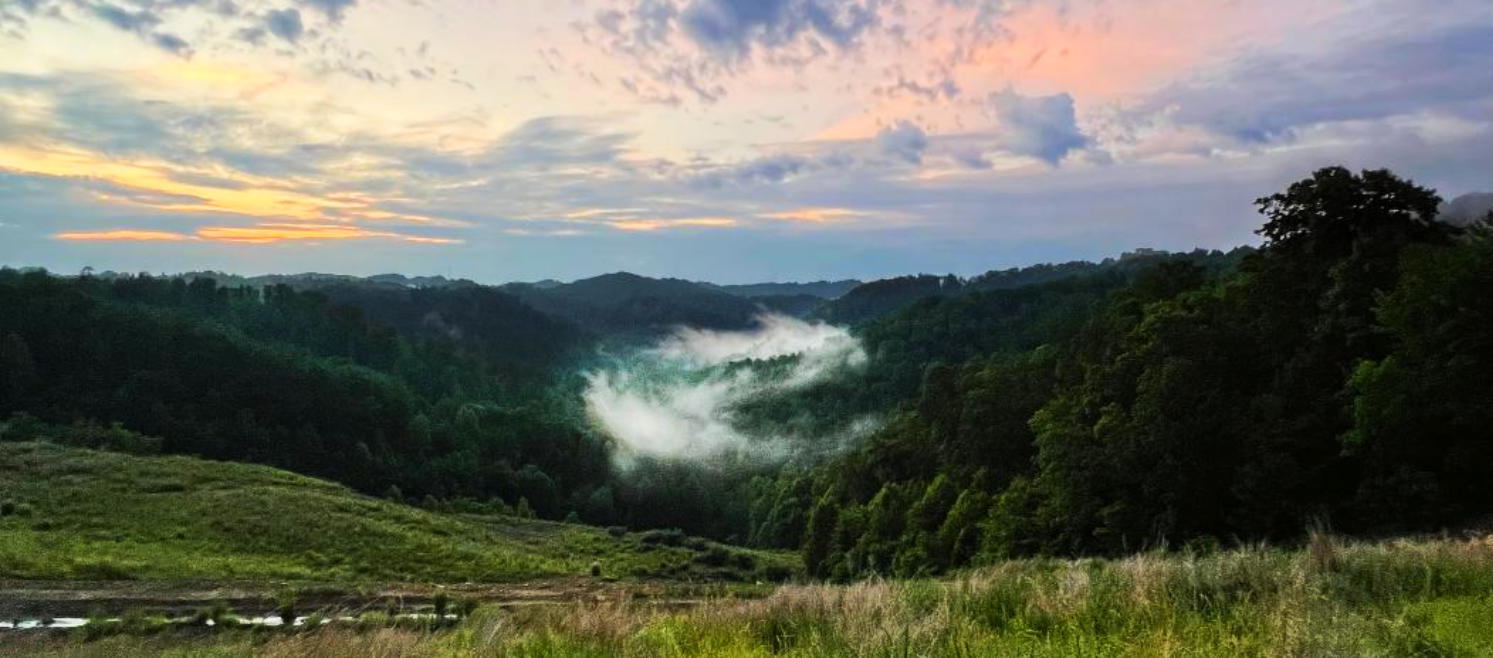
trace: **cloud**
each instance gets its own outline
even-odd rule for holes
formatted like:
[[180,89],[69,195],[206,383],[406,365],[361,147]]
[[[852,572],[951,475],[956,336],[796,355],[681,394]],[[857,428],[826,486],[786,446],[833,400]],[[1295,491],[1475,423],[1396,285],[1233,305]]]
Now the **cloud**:
[[346,10],[356,4],[357,0],[300,0],[301,4],[318,10],[324,14],[331,22],[336,23],[340,22],[343,18]]
[[1004,148],[1012,153],[1037,158],[1055,167],[1069,152],[1084,148],[1091,141],[1077,128],[1073,98],[1066,93],[1047,96],[1023,96],[1010,90],[991,94],[988,100],[998,120]]
[[819,224],[835,222],[865,214],[861,212],[844,208],[807,207],[790,210],[763,214],[762,217],[786,221]]
[[375,231],[353,226],[341,225],[286,223],[263,223],[250,226],[208,226],[199,228],[191,234],[162,231],[127,229],[96,231],[66,231],[55,234],[56,239],[70,241],[119,242],[170,242],[201,241],[240,244],[271,244],[285,242],[335,241],[363,239],[388,239],[412,243],[433,244],[454,244],[462,241],[453,239],[411,235],[385,231]]
[[778,153],[759,157],[736,163],[709,166],[692,174],[690,180],[696,187],[711,188],[719,188],[729,183],[737,185],[769,184],[782,183],[823,165],[808,157],[785,153]]
[[739,223],[734,218],[724,217],[689,217],[687,218],[657,219],[621,219],[608,222],[613,228],[624,231],[641,232],[649,232],[667,228],[692,227],[722,228],[735,226]]
[[[93,16],[118,29],[138,34],[152,44],[168,52],[185,57],[193,54],[190,45],[187,41],[173,33],[154,30],[164,22],[161,16],[150,8],[151,3],[147,2],[145,8],[132,11],[110,3],[92,4],[89,9]],[[39,3],[32,2],[30,6],[32,11],[39,7]],[[191,4],[190,0],[182,4]]]
[[304,32],[304,28],[300,12],[292,7],[281,10],[274,10],[267,13],[265,17],[265,27],[271,33],[290,43],[296,43]]
[[164,241],[175,242],[192,240],[192,236],[173,232],[121,229],[117,230],[86,232],[64,232],[53,235],[56,239],[75,241]]
[[[794,390],[821,381],[844,370],[863,367],[867,357],[859,343],[846,329],[768,313],[758,318],[758,327],[744,331],[718,331],[681,328],[655,345],[618,362],[612,368],[589,373],[584,398],[589,415],[597,425],[622,444],[621,458],[644,456],[683,459],[706,459],[728,452],[781,457],[799,437],[747,432],[736,425],[734,408],[757,396]],[[730,367],[734,364],[790,357],[786,368]],[[846,433],[865,432],[869,423],[851,423]]]
[[1293,141],[1303,128],[1326,123],[1375,120],[1417,113],[1432,105],[1468,118],[1484,118],[1493,89],[1493,18],[1468,16],[1454,24],[1394,30],[1382,35],[1364,36],[1312,50],[1253,54],[1231,62],[1217,70],[1170,83],[1131,109],[1136,115],[1180,126],[1196,127],[1239,144],[1254,145]]
[[925,85],[905,78],[899,75],[894,83],[873,88],[872,93],[879,96],[896,97],[903,95],[911,95],[922,99],[927,102],[933,102],[941,100],[950,101],[957,97],[962,92],[961,88],[953,78],[946,75]]
[[183,39],[173,34],[163,32],[151,34],[151,41],[159,47],[171,53],[183,56],[189,56],[193,53],[190,44]]
[[625,12],[614,9],[598,10],[595,16],[596,24],[614,37],[622,40],[618,45],[633,52],[638,53],[656,49],[666,43],[673,31],[679,11],[676,5],[669,0],[642,0]]
[[592,219],[598,217],[621,216],[632,216],[638,213],[647,211],[646,209],[638,208],[588,208],[567,213],[563,215],[563,219],[578,220]]
[[549,116],[530,120],[502,136],[487,158],[488,164],[521,164],[528,166],[546,166],[613,163],[625,152],[627,143],[632,139],[632,134],[610,131],[603,117]]
[[161,23],[161,18],[155,14],[146,10],[130,11],[111,4],[100,4],[92,6],[92,13],[100,19],[121,30],[136,32],[142,32],[153,28]]
[[928,137],[924,130],[915,124],[905,120],[900,120],[876,134],[876,142],[882,153],[915,165],[921,165],[923,152],[928,148]]
[[754,43],[770,49],[790,42],[802,34],[811,33],[843,48],[850,47],[864,31],[875,24],[875,14],[867,5],[839,0],[692,0],[681,13],[680,20],[686,33],[698,44],[710,51],[734,60],[748,55]]
[[979,147],[972,146],[957,149],[951,154],[955,162],[971,170],[986,170],[993,167],[993,163],[984,153]]

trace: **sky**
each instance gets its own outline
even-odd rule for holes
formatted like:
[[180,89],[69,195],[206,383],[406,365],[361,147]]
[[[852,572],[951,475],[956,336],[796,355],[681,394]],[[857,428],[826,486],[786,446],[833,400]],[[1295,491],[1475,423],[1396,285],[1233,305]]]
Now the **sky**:
[[1327,165],[1390,169],[1452,197],[1493,187],[1493,1],[1467,0],[0,0],[0,264],[78,270],[384,273],[462,277],[485,282],[577,278],[620,270],[725,283],[876,277],[919,272],[963,274],[1043,262],[1101,258],[1139,247],[1179,250],[1257,243],[1253,200]]

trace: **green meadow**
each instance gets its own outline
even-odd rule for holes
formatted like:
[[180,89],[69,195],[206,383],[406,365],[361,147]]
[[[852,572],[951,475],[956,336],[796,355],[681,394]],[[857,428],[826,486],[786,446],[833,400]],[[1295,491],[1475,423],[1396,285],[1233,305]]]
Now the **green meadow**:
[[360,495],[343,486],[263,466],[209,461],[185,457],[144,457],[34,443],[0,443],[0,574],[0,578],[28,580],[102,580],[311,581],[327,583],[496,583],[569,576],[591,576],[593,565],[602,577],[689,580],[750,580],[791,574],[797,563],[791,554],[739,549],[668,533],[612,533],[593,527],[512,517],[443,514]]

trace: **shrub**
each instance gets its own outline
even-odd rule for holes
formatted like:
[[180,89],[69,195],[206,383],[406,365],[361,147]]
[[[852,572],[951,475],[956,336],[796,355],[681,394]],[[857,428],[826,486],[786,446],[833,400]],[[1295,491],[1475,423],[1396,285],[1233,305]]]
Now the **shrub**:
[[231,610],[226,602],[219,601],[206,608],[201,609],[189,619],[189,623],[203,625],[210,623],[217,628],[236,621]]
[[667,530],[653,530],[646,532],[640,537],[640,541],[644,544],[654,545],[677,546],[683,545],[684,537],[683,532],[678,529],[671,529]]
[[464,618],[470,617],[480,607],[480,601],[475,598],[463,598],[458,601],[456,607],[456,613],[459,617]]
[[725,566],[731,558],[730,552],[722,546],[717,545],[710,547],[710,549],[695,556],[694,560],[699,563],[709,566],[718,567]]
[[514,516],[521,518],[531,519],[536,518],[536,514],[526,496],[520,498],[514,509]]
[[296,592],[292,589],[286,588],[277,595],[277,616],[279,616],[284,626],[292,626],[296,618]]
[[1331,572],[1339,570],[1341,566],[1341,557],[1337,540],[1321,526],[1317,526],[1309,530],[1308,537],[1307,555],[1308,563],[1313,570],[1320,572]]
[[794,576],[794,572],[792,568],[786,565],[780,564],[771,564],[762,568],[759,573],[760,579],[770,582],[779,582],[788,580]]
[[158,632],[163,630],[169,626],[168,622],[161,616],[152,614],[137,608],[131,608],[120,617],[120,625],[125,632],[137,635],[144,635]]
[[378,629],[390,626],[391,618],[383,612],[373,611],[369,611],[361,614],[358,618],[356,623],[359,630],[365,631]]
[[17,505],[13,500],[0,501],[0,516],[9,516],[15,513]]

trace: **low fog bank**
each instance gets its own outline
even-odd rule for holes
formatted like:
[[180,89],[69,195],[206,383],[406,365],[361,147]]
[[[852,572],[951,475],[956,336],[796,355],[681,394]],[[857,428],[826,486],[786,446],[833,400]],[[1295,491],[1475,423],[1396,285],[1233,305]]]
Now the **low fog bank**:
[[638,457],[703,460],[726,456],[782,460],[801,447],[819,451],[851,441],[875,428],[874,421],[854,418],[830,436],[795,436],[783,431],[746,431],[736,409],[744,402],[763,396],[789,393],[864,367],[867,357],[858,340],[843,327],[807,322],[784,315],[766,314],[757,317],[757,328],[743,331],[722,331],[680,328],[653,346],[616,360],[610,367],[587,374],[586,407],[592,420],[619,442],[618,459],[624,465]]

